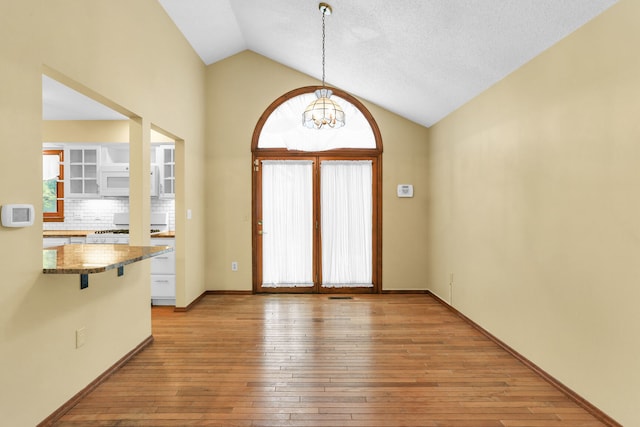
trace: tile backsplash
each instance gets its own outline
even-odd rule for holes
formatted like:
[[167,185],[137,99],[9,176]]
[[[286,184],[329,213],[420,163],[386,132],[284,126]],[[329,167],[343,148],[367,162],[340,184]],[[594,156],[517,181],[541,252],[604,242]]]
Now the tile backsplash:
[[[129,198],[110,198],[108,199],[65,199],[65,222],[47,222],[43,223],[43,230],[93,230],[114,229],[113,213],[129,212]],[[151,213],[169,213],[169,230],[175,230],[175,201],[172,199],[161,199],[151,198]]]

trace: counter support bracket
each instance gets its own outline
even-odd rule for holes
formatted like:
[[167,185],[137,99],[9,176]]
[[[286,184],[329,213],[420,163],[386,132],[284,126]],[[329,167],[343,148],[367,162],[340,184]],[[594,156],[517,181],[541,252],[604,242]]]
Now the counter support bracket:
[[88,276],[88,274],[81,274],[80,277],[80,289],[84,289],[88,288],[89,281]]
[[124,266],[119,266],[117,269],[117,276],[119,277],[124,275]]

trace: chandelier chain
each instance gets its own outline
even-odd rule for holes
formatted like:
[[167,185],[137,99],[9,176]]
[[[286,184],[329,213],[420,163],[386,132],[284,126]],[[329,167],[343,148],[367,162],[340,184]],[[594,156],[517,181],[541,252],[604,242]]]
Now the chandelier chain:
[[330,99],[332,95],[332,90],[326,88],[325,83],[326,73],[325,75],[326,55],[325,44],[326,40],[325,21],[326,15],[330,15],[332,11],[331,6],[326,3],[320,3],[319,8],[322,13],[322,87],[317,89],[314,93],[316,97],[308,106],[303,113],[302,118],[303,125],[307,128],[321,129],[326,128],[339,128],[345,125],[345,116],[344,112],[338,103]]
[[322,16],[322,85],[324,88],[325,84],[325,17],[326,13],[327,12],[323,11]]

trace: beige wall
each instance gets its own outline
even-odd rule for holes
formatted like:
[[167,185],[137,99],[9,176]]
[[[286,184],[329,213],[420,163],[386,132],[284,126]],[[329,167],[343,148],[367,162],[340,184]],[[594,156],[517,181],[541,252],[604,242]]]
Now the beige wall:
[[[193,220],[186,221],[183,214],[177,214],[178,240],[178,305],[186,305],[204,290],[204,228],[203,132],[205,67],[155,0],[49,0],[22,0],[18,2],[4,1],[0,4],[0,144],[2,151],[0,173],[0,203],[31,203],[41,212],[41,171],[42,117],[41,76],[44,72],[126,114],[140,117],[140,125],[134,132],[139,140],[133,158],[143,161],[152,125],[179,137],[179,192],[175,206],[194,210]],[[3,425],[24,426],[37,424],[151,334],[149,302],[149,261],[126,266],[124,277],[117,278],[114,271],[91,275],[88,289],[80,291],[78,275],[42,275],[42,222],[37,220],[33,227],[14,229],[0,228],[0,257],[2,269],[0,293],[0,408]],[[145,212],[145,180],[132,176],[132,190],[139,195],[133,203],[138,212]],[[87,343],[75,350],[75,330],[82,327],[87,329]]]
[[[245,51],[232,57],[209,66],[207,70],[207,153],[206,162],[209,168],[207,175],[207,288],[213,290],[251,290],[252,283],[251,268],[251,136],[260,116],[275,99],[294,88],[318,84],[318,81],[249,51]],[[383,289],[424,289],[426,269],[423,261],[426,257],[426,225],[424,219],[427,203],[426,179],[427,175],[427,129],[365,102],[380,127],[384,144],[383,166]],[[416,196],[412,199],[396,199],[396,186],[401,183],[414,183]],[[229,265],[233,261],[239,262],[239,272],[232,272]]]
[[[637,188],[640,181],[640,57],[637,53],[637,42],[640,38],[640,1],[623,1],[430,129],[430,181],[432,200],[429,212],[429,287],[441,297],[624,425],[640,425],[640,312],[637,307],[640,296],[640,193]],[[450,288],[450,273],[455,274]]]
[[[42,138],[43,142],[67,143],[68,142],[81,143],[129,143],[129,122],[126,120],[47,120],[42,122]],[[151,142],[156,143],[174,143],[175,140],[157,132],[151,129],[150,136]]]
[[43,142],[57,142],[64,143],[68,142],[87,143],[129,143],[129,124],[127,120],[47,120],[42,122],[42,138]]
[[[640,424],[635,405],[640,398],[639,319],[635,305],[640,293],[637,286],[640,197],[635,187],[640,178],[637,114],[640,109],[640,60],[633,43],[640,35],[633,19],[640,15],[639,3],[625,0],[428,131],[366,102],[383,135],[383,289],[430,289],[625,425]],[[248,51],[205,68],[155,0],[98,0],[23,0],[0,5],[0,123],[1,169],[0,203],[41,203],[41,75],[44,71],[123,113],[137,117],[135,158],[142,164],[152,125],[177,138],[177,230],[178,306],[185,306],[205,290],[251,290],[251,134],[262,111],[283,92],[319,82]],[[43,419],[150,334],[148,262],[128,266],[122,279],[109,272],[90,276],[90,288],[80,292],[78,277],[41,274],[41,222],[30,228],[0,230],[0,257],[3,273],[0,295],[0,412],[8,425],[32,425]],[[141,176],[131,180],[139,199],[131,207],[144,213],[145,188]],[[414,199],[397,199],[394,190],[401,182],[415,185]],[[87,345],[74,349],[75,329],[88,328]],[[239,272],[230,272],[230,261],[239,261]],[[193,220],[185,220],[184,210],[192,209]]]

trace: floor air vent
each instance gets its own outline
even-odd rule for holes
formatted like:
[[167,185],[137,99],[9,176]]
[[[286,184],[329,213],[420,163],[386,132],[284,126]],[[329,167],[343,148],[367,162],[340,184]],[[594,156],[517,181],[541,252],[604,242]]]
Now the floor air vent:
[[350,296],[330,296],[327,298],[337,300],[350,300],[354,298]]

